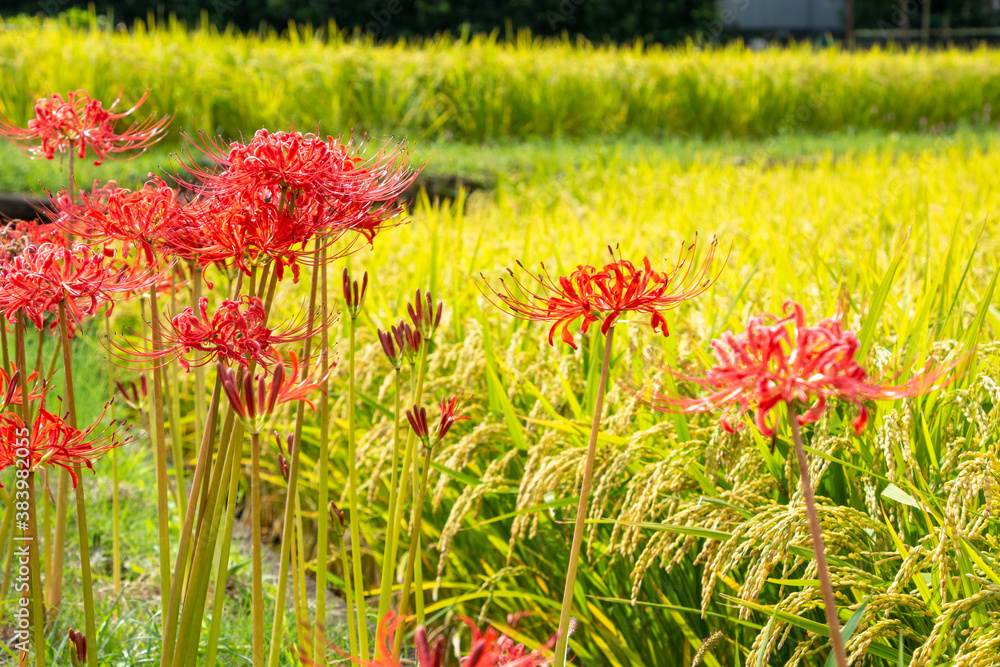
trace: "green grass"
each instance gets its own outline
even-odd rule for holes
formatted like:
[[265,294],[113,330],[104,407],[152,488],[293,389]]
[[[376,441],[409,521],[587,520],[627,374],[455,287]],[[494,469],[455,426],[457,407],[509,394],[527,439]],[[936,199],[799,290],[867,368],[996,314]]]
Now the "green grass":
[[147,86],[152,92],[144,113],[173,114],[176,127],[233,135],[265,126],[317,128],[332,134],[355,132],[403,135],[415,140],[453,139],[476,142],[505,138],[544,138],[639,135],[731,138],[870,129],[916,131],[962,122],[991,126],[1000,101],[1000,58],[994,49],[843,53],[837,48],[816,50],[809,44],[754,52],[739,44],[723,48],[614,46],[542,40],[523,33],[510,43],[479,35],[468,40],[444,38],[382,46],[347,38],[329,29],[297,28],[282,36],[221,33],[214,29],[186,31],[181,25],[137,25],[125,34],[98,29],[74,29],[61,19],[14,19],[0,31],[0,110],[17,123],[25,123],[38,96],[82,88],[108,102],[124,90],[126,100],[135,100]]
[[[597,157],[615,157],[627,161],[660,162],[666,160],[682,165],[730,161],[734,164],[771,166],[784,161],[814,161],[828,155],[843,157],[873,152],[904,156],[920,153],[939,153],[951,148],[980,151],[997,149],[1000,133],[991,128],[964,125],[947,132],[933,133],[901,133],[871,130],[855,134],[790,135],[758,139],[718,140],[667,138],[659,140],[641,136],[594,138],[580,140],[564,139],[504,140],[480,144],[445,141],[411,143],[413,163],[425,166],[422,173],[432,177],[453,176],[490,187],[499,179],[522,180],[536,172],[546,175],[566,172],[590,163]],[[127,161],[107,161],[101,166],[77,162],[75,168],[78,187],[85,188],[95,180],[115,179],[122,187],[139,187],[150,174],[180,174],[178,147],[158,147]],[[29,160],[15,147],[3,142],[0,147],[0,192],[54,192],[64,187],[67,175],[65,159]],[[374,138],[368,146],[371,150],[382,145]]]
[[[297,34],[285,38],[224,35],[165,27],[112,36],[49,23],[0,31],[0,105],[20,121],[36,95],[83,86],[103,97],[152,85],[151,108],[178,113],[173,130],[194,124],[230,136],[259,127],[370,131],[378,138],[407,135],[428,172],[489,181],[492,187],[440,202],[417,199],[407,225],[387,231],[345,263],[372,276],[358,351],[365,564],[376,572],[384,534],[388,476],[378,467],[390,448],[392,390],[374,331],[399,320],[415,288],[430,288],[446,307],[431,359],[430,397],[467,391],[472,422],[460,423],[438,455],[423,529],[430,624],[454,632],[461,614],[501,623],[509,611],[533,610],[522,628],[527,638],[541,641],[555,626],[601,340],[592,334],[578,352],[545,344],[545,328],[510,319],[488,305],[476,280],[496,281],[517,261],[563,273],[579,263],[603,263],[610,243],[631,259],[673,260],[682,241],[717,236],[729,262],[713,290],[670,314],[666,343],[634,323],[621,324],[612,377],[644,370],[639,349],[676,364],[704,364],[710,339],[793,297],[818,319],[844,308],[847,325],[863,334],[869,369],[902,358],[901,374],[955,345],[979,346],[969,369],[954,386],[924,399],[878,404],[871,429],[858,438],[846,433],[852,411],[839,406],[807,433],[844,623],[856,612],[860,621],[852,640],[873,665],[988,664],[995,656],[1000,601],[998,462],[1000,294],[994,289],[1000,241],[1000,145],[983,104],[998,104],[997,51],[845,54],[835,51],[639,50],[477,39],[379,47]],[[574,649],[587,667],[661,664],[664,654],[685,665],[714,628],[725,636],[706,661],[709,666],[825,664],[822,615],[808,562],[806,523],[794,501],[795,476],[784,434],[773,451],[751,433],[724,437],[711,417],[684,419],[653,413],[616,385],[609,394],[599,450],[593,522],[579,581]],[[154,486],[148,439],[140,438],[123,453],[127,576],[136,594],[120,601],[117,629],[103,633],[108,664],[141,664],[157,655],[157,621]],[[91,489],[91,523],[102,618],[108,616],[109,461],[103,461]],[[62,186],[59,162],[31,162],[0,146],[0,189],[24,191]],[[76,347],[81,414],[95,415],[105,400],[97,334],[83,331]],[[331,498],[342,500],[346,489],[346,368],[333,375]],[[233,665],[249,644],[244,567],[234,573],[222,644]],[[99,177],[134,186],[178,145],[173,143],[132,162],[80,168],[79,183]],[[318,424],[310,416],[302,450],[302,497],[307,523],[316,511]],[[274,322],[300,315],[309,271],[299,284],[280,284]],[[264,459],[274,506],[284,501],[270,441]],[[80,610],[68,604],[57,630],[79,623]],[[137,324],[135,307],[125,307],[116,325]],[[191,412],[191,382],[182,383],[183,412]]]
[[[672,314],[666,359],[702,359],[708,339],[761,310],[777,310],[786,297],[801,300],[815,317],[828,316],[845,298],[848,325],[872,330],[873,360],[892,353],[923,360],[931,341],[980,337],[985,347],[977,373],[999,379],[993,345],[1000,322],[995,292],[986,309],[980,307],[995,269],[986,259],[997,253],[997,154],[994,135],[971,132],[943,136],[870,134],[739,143],[525,143],[486,149],[477,165],[468,146],[435,145],[435,158],[498,172],[495,188],[456,202],[416,202],[407,225],[387,232],[349,262],[373,277],[360,336],[360,375],[365,543],[381,544],[387,493],[385,477],[372,476],[388,447],[386,412],[393,399],[373,330],[399,319],[414,288],[430,286],[447,307],[431,363],[430,394],[471,393],[470,417],[440,454],[425,526],[427,585],[442,562],[440,590],[427,600],[430,622],[454,629],[461,614],[501,621],[509,611],[532,609],[523,631],[538,640],[553,630],[568,550],[577,465],[581,459],[599,340],[593,337],[578,353],[544,344],[545,329],[511,320],[491,309],[473,283],[481,271],[492,281],[517,259],[561,272],[579,262],[603,262],[605,245],[619,243],[626,257],[672,257],[682,239],[715,234],[732,255],[713,291]],[[822,614],[808,606],[809,587],[801,583],[765,583],[759,591],[742,586],[761,567],[767,580],[794,582],[811,578],[800,562],[771,563],[750,552],[723,568],[709,560],[721,546],[704,538],[739,541],[738,532],[783,515],[788,502],[787,445],[781,440],[774,459],[748,435],[724,440],[711,419],[674,420],[644,409],[615,387],[609,397],[597,472],[599,518],[643,524],[643,529],[595,523],[580,581],[580,629],[572,643],[585,665],[656,665],[657,655],[678,655],[686,661],[714,628],[726,635],[708,665],[784,664],[822,629]],[[977,409],[995,415],[988,381],[971,376],[938,399],[912,404],[923,421],[887,441],[902,405],[880,405],[873,429],[857,440],[824,440],[824,428],[838,434],[851,414],[839,409],[807,436],[816,456],[836,459],[819,482],[819,492],[839,508],[824,521],[835,532],[844,520],[874,532],[846,532],[830,544],[840,571],[863,582],[840,587],[846,605],[885,591],[905,559],[882,519],[883,508],[907,548],[937,549],[943,509],[921,514],[882,497],[890,479],[927,508],[943,508],[974,470],[967,461],[996,461],[993,432],[966,417]],[[872,651],[894,651],[894,625],[876,625],[884,618],[900,620],[913,635],[903,643],[908,656],[934,635],[933,620],[911,610],[905,597],[889,597],[860,627],[879,628]],[[982,581],[939,594],[939,570],[925,563],[909,574],[903,589],[933,609],[984,590]],[[998,528],[988,521],[949,572],[990,577],[967,554],[996,553]],[[304,510],[315,513],[317,425],[306,424],[303,462]],[[120,655],[135,636],[155,632],[155,600],[139,606],[114,641]],[[346,483],[344,420],[334,421],[331,498],[342,499]],[[638,362],[625,342],[653,343],[640,327],[625,326],[612,372],[619,378]],[[300,313],[304,281],[280,285],[275,322]],[[226,645],[237,654],[246,644],[246,622],[237,597]],[[153,506],[145,501],[135,511],[133,535],[153,545]],[[140,497],[152,499],[147,442],[130,446],[142,462]],[[345,369],[334,378],[334,415],[344,415]],[[94,502],[95,521],[107,521],[107,463],[98,470],[106,503]],[[788,630],[789,641],[773,653],[754,640]],[[154,573],[150,546],[137,546],[131,562]],[[880,309],[870,310],[896,257],[901,257]],[[803,520],[789,524],[786,540],[801,546],[807,534]],[[979,638],[986,628],[975,614],[957,623]],[[709,594],[702,576],[710,565],[724,577]],[[963,636],[944,642],[943,656],[956,657]],[[652,505],[637,501],[645,485],[658,489]],[[277,480],[273,450],[264,456],[271,480]],[[986,502],[980,494],[966,503],[974,513]],[[913,463],[887,442],[913,449]],[[980,606],[983,614],[999,611],[989,599]],[[856,553],[881,552],[879,564]],[[365,563],[376,564],[377,549],[365,554]],[[695,539],[675,543],[672,530]],[[125,308],[119,326],[135,317]],[[106,541],[107,524],[94,532]]]

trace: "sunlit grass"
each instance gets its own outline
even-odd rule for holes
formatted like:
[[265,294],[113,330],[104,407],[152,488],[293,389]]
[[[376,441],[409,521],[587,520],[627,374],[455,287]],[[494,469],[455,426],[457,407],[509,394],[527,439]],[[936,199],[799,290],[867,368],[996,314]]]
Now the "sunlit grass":
[[143,111],[175,114],[174,127],[198,128],[231,136],[263,127],[314,129],[336,134],[355,131],[425,140],[439,138],[481,141],[505,137],[566,137],[619,135],[733,137],[874,129],[917,131],[959,122],[992,125],[1000,102],[1000,55],[992,49],[910,52],[873,50],[851,54],[804,45],[753,52],[739,44],[724,48],[613,46],[542,40],[523,33],[510,43],[480,35],[466,41],[447,37],[381,46],[362,40],[345,40],[334,27],[292,29],[284,36],[220,33],[215,29],[187,31],[182,25],[136,25],[126,33],[99,30],[94,16],[94,29],[74,29],[61,19],[13,21],[0,26],[0,110],[17,122],[24,122],[36,97],[83,87],[100,99],[112,100],[123,89],[128,102],[149,86],[152,96]]

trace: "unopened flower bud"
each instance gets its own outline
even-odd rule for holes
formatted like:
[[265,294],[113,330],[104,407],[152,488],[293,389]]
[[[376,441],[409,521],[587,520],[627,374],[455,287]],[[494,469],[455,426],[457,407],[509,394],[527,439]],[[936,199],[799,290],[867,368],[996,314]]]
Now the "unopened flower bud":
[[289,482],[290,472],[289,466],[287,461],[282,454],[278,454],[278,460],[279,470],[286,483]]
[[345,531],[346,521],[344,512],[339,509],[335,502],[331,501],[328,506],[330,522],[330,528],[335,538],[339,541],[343,536]]
[[[425,627],[422,625],[416,629],[414,637],[414,642],[417,653],[418,662],[421,667],[441,667],[444,658],[445,646],[445,638],[439,636],[432,647]],[[473,665],[477,663],[470,662],[466,664]]]
[[426,443],[429,437],[429,432],[426,409],[413,404],[412,409],[406,411],[407,418],[415,435]]
[[352,282],[347,268],[345,268],[343,274],[343,292],[348,312],[353,319],[357,318],[360,312],[366,294],[368,282],[368,275],[365,271],[360,287],[356,280]]
[[70,629],[68,634],[71,642],[74,646],[74,650],[71,653],[71,659],[75,658],[74,665],[82,665],[86,664],[87,656],[87,645],[86,636],[82,633],[74,629]]
[[398,370],[400,367],[402,353],[402,349],[398,348],[394,339],[394,332],[389,332],[378,330],[377,334],[384,353],[392,366]]
[[431,340],[436,329],[439,326],[443,310],[443,303],[439,302],[435,311],[432,297],[429,291],[426,295],[426,305],[419,289],[416,292],[415,306],[412,304],[408,304],[408,313],[415,327],[424,339]]

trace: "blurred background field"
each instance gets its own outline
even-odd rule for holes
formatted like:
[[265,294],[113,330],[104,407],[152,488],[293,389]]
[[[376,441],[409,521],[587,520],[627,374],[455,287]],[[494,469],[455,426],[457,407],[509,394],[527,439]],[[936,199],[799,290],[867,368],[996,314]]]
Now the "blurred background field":
[[[805,44],[773,48],[600,46],[531,36],[447,38],[380,44],[303,27],[257,36],[146,20],[121,33],[92,14],[86,21],[15,19],[0,25],[0,112],[23,124],[37,96],[79,88],[129,104],[149,87],[148,112],[176,114],[166,144],[132,162],[81,169],[77,182],[111,178],[133,186],[184,147],[179,130],[246,137],[260,127],[370,136],[372,144],[405,138],[427,174],[460,177],[476,187],[448,197],[417,196],[404,224],[349,260],[354,271],[368,269],[373,280],[359,352],[365,527],[384,525],[389,483],[381,471],[391,443],[391,378],[373,331],[398,321],[416,288],[429,288],[445,302],[444,331],[431,355],[429,393],[472,392],[471,422],[437,459],[425,528],[426,552],[426,605],[431,624],[454,624],[460,614],[504,623],[506,611],[534,610],[521,629],[536,642],[554,630],[599,356],[593,338],[577,352],[545,344],[546,330],[501,316],[483,299],[481,280],[496,282],[515,261],[562,270],[605,260],[609,244],[631,258],[674,258],[684,240],[717,238],[728,265],[711,292],[673,312],[666,344],[631,327],[613,368],[619,378],[635,368],[646,344],[671,363],[703,361],[711,338],[793,298],[820,318],[844,306],[847,322],[868,337],[873,369],[895,357],[921,362],[950,344],[980,345],[975,364],[961,384],[929,399],[878,406],[877,428],[852,441],[833,435],[850,414],[839,409],[816,430],[813,447],[835,575],[860,624],[852,646],[874,665],[932,664],[926,645],[939,646],[940,664],[985,665],[996,649],[1000,591],[996,483],[998,395],[996,281],[1000,201],[1000,52],[992,48],[878,49],[855,53]],[[772,454],[749,434],[724,437],[709,418],[679,418],[652,413],[616,386],[606,402],[591,530],[577,590],[580,625],[572,643],[582,665],[688,664],[712,629],[725,635],[706,665],[822,664],[810,650],[825,626],[804,560],[785,547],[808,540],[803,518],[793,516],[787,443]],[[146,590],[155,522],[146,442],[130,450],[126,501],[137,539],[126,544],[126,578]],[[23,192],[58,188],[65,178],[64,164],[27,160],[0,146],[0,190]],[[346,373],[338,369],[334,391],[332,498],[346,489]],[[138,620],[103,649],[108,664],[143,664],[130,648],[156,615],[139,597],[120,602]],[[236,583],[230,596],[236,614],[225,660],[244,665],[246,586]],[[303,503],[315,513],[317,423],[305,430]],[[300,285],[281,284],[279,316],[294,317],[307,295]],[[98,355],[101,330],[84,330],[78,345]],[[94,485],[93,514],[109,513],[106,487]],[[81,410],[97,411],[107,396],[82,391]],[[951,559],[940,555],[958,528],[965,532]],[[373,529],[364,540],[377,545],[384,535]],[[950,635],[944,617],[966,633]],[[749,539],[755,548],[728,552]]]

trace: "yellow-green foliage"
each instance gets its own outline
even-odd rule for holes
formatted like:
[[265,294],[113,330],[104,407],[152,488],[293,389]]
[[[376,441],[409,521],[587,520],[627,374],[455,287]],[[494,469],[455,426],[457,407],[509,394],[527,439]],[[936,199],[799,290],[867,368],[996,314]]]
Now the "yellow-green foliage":
[[873,50],[849,55],[835,48],[816,50],[807,45],[754,53],[742,46],[702,50],[693,46],[674,49],[605,46],[543,41],[522,33],[512,44],[479,36],[466,41],[447,38],[377,47],[363,41],[346,40],[334,29],[291,28],[285,36],[220,34],[214,29],[187,32],[182,26],[137,24],[127,33],[99,30],[95,16],[92,30],[75,29],[58,20],[15,22],[0,26],[0,111],[23,123],[36,97],[83,87],[101,99],[112,99],[122,88],[130,101],[151,87],[151,110],[176,114],[177,124],[233,135],[263,127],[296,127],[337,133],[358,130],[420,138],[452,137],[470,140],[509,137],[638,133],[713,136],[768,136],[790,132],[877,128],[916,130],[953,122],[988,123],[1000,100],[1000,57],[995,50],[915,52]]
[[[517,322],[494,311],[473,284],[482,270],[494,284],[517,259],[559,273],[578,262],[602,262],[610,242],[631,259],[674,257],[681,241],[717,235],[730,260],[712,292],[674,311],[665,359],[697,364],[713,334],[741,326],[749,313],[778,309],[788,297],[802,301],[815,319],[832,315],[843,299],[849,326],[859,330],[877,320],[868,366],[875,374],[892,356],[921,363],[929,355],[980,339],[979,365],[939,398],[880,404],[870,430],[855,439],[847,426],[854,412],[838,408],[807,434],[840,605],[859,612],[860,623],[847,648],[871,656],[867,664],[896,665],[901,632],[905,658],[981,664],[997,642],[988,620],[999,612],[998,530],[986,511],[997,511],[997,418],[996,309],[982,304],[994,275],[1000,193],[995,186],[1000,157],[983,146],[954,146],[940,151],[904,154],[885,149],[844,156],[773,161],[764,150],[739,164],[707,155],[692,163],[600,152],[566,173],[544,167],[461,203],[417,204],[410,224],[377,237],[374,249],[351,257],[354,268],[369,268],[373,279],[359,359],[367,506],[366,542],[381,544],[388,487],[384,464],[391,445],[391,379],[372,330],[400,318],[413,289],[430,285],[447,306],[431,363],[430,395],[472,392],[471,425],[463,425],[436,457],[434,512],[425,521],[425,568],[440,571],[438,598],[428,600],[428,612],[461,613],[501,620],[505,611],[534,608],[525,631],[537,638],[552,630],[561,584],[595,378],[595,346],[549,348],[544,327]],[[686,665],[714,628],[726,634],[705,664],[824,664],[825,626],[808,554],[808,531],[790,452],[782,436],[774,455],[750,434],[726,437],[711,417],[685,420],[654,413],[616,386],[606,402],[591,519],[627,522],[593,527],[577,605],[581,629],[572,642],[584,665],[658,665],[666,654]],[[613,377],[640,367],[627,339],[644,346],[652,338],[642,326],[628,326],[620,337]],[[315,487],[315,429],[307,429],[304,488]],[[344,452],[339,450],[331,483],[335,496],[346,487]],[[344,414],[344,369],[336,376],[334,414]],[[285,285],[287,309],[294,313],[297,289]],[[873,306],[884,283],[884,307]],[[906,493],[883,495],[892,483]],[[332,441],[345,440],[341,421]],[[893,280],[883,282],[898,257]]]

